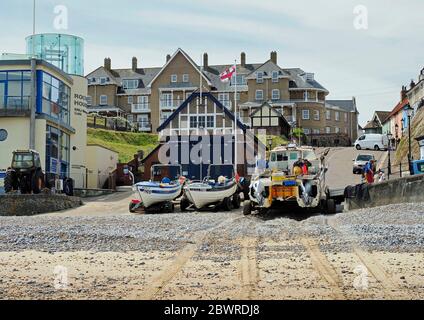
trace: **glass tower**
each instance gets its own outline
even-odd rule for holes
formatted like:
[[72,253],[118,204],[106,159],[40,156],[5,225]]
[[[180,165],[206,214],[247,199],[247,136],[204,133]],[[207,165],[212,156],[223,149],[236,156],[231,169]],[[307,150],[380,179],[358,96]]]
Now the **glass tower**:
[[38,58],[46,61],[52,64],[68,74],[84,76],[84,40],[81,38],[76,36],[63,34],[37,34],[37,35],[26,37],[26,50],[28,55],[34,55]]

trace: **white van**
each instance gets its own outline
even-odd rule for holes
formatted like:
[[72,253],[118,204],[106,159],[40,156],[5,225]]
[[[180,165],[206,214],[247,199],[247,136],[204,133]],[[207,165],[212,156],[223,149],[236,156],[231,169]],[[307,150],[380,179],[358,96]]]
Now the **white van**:
[[360,137],[355,143],[355,148],[358,150],[366,149],[379,151],[377,150],[387,150],[389,145],[389,143],[387,135],[379,134],[365,134]]

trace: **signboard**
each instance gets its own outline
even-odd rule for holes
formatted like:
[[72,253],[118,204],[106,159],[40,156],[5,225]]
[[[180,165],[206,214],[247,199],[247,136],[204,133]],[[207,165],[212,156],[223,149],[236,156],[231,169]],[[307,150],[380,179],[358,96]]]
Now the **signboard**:
[[4,179],[6,175],[6,171],[4,170],[0,170],[0,195],[5,193],[4,186]]

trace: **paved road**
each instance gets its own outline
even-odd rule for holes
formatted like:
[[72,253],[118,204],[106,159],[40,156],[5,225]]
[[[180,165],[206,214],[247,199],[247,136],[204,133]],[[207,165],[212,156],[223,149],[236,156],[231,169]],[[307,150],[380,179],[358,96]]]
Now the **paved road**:
[[[329,154],[327,160],[328,165],[329,163],[329,170],[327,174],[327,183],[331,189],[335,189],[344,188],[349,185],[355,185],[361,183],[361,175],[353,175],[353,160],[360,154],[370,154],[374,155],[378,163],[378,164],[386,162],[387,152],[381,151],[374,151],[366,150],[358,151],[353,147],[351,148],[333,148]],[[319,149],[318,152],[322,152],[323,149]],[[383,165],[384,168],[387,165]]]

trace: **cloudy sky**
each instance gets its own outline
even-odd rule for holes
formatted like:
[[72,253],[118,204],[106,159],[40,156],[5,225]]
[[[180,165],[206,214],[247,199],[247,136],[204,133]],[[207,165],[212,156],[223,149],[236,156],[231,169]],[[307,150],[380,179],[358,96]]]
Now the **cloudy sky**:
[[[399,1],[395,0],[345,0],[341,1],[331,0],[210,0],[122,0],[116,1],[102,0],[37,0],[37,32],[58,32],[76,34],[86,40],[85,73],[90,72],[103,63],[103,57],[111,56],[113,67],[129,67],[132,56],[137,56],[142,66],[162,66],[168,53],[172,54],[178,47],[183,48],[199,64],[202,52],[209,52],[209,64],[232,63],[242,51],[246,52],[248,62],[254,63],[263,62],[269,58],[270,51],[277,50],[280,67],[299,67],[308,72],[314,72],[318,81],[331,92],[329,99],[348,99],[356,95],[362,124],[371,117],[374,110],[390,110],[398,103],[401,86],[416,78],[424,65],[424,17],[424,0]],[[25,52],[25,37],[32,32],[32,0],[0,0],[0,52]],[[58,5],[66,5],[68,12],[68,30],[56,30],[54,25],[55,15],[54,8]],[[368,10],[368,29],[355,29],[355,10],[360,4]]]

